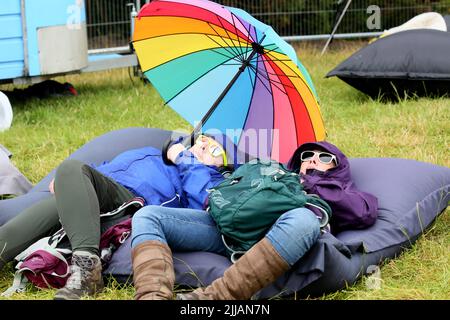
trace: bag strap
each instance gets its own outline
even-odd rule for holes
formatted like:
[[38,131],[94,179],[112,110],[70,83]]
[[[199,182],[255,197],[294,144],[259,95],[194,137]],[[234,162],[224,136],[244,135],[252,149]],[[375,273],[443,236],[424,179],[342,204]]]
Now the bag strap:
[[12,285],[6,290],[2,293],[1,294],[2,297],[9,297],[15,293],[18,293],[25,292],[28,281],[27,277],[20,271],[22,270],[19,270],[15,272],[15,273]]
[[320,227],[321,229],[326,227],[329,223],[330,217],[330,212],[328,212],[323,206],[319,205],[322,204],[331,210],[331,209],[327,203],[317,195],[315,194],[309,194],[305,192],[306,200],[306,205],[312,206],[312,207],[316,208],[322,212],[322,217],[320,220]]
[[222,241],[224,244],[227,250],[231,253],[230,258],[230,259],[233,264],[239,259],[238,255],[243,255],[247,252],[246,251],[238,250],[234,250],[231,246],[227,244],[225,237],[222,233],[221,235]]
[[329,216],[327,211],[320,206],[317,205],[313,203],[307,201],[306,204],[310,206],[314,207],[320,210],[323,214],[321,219],[320,220],[320,228],[324,228],[329,222]]

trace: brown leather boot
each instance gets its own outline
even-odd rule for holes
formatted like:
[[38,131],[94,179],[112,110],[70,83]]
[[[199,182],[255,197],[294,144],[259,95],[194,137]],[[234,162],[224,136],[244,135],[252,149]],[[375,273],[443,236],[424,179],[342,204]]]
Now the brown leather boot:
[[169,300],[173,299],[173,288],[175,278],[173,264],[172,253],[168,245],[156,240],[152,240],[141,243],[132,249],[133,279],[135,290],[135,300]]
[[267,238],[263,238],[249,250],[224,272],[223,277],[215,280],[212,284],[205,288],[198,288],[190,293],[176,295],[178,300],[245,300],[249,299],[258,291],[273,282],[280,276],[289,269],[289,265],[278,253]]

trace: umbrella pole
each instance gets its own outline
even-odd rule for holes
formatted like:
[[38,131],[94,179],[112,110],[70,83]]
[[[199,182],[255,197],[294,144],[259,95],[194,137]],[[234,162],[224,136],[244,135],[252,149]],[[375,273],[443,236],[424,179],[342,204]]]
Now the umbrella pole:
[[194,129],[189,138],[184,140],[183,144],[188,145],[193,145],[194,143],[195,136],[200,132],[203,125],[209,118],[220,103],[231,88],[237,80],[241,73],[244,72],[245,68],[249,66],[250,62],[257,53],[264,54],[264,48],[260,45],[266,36],[265,34],[258,43],[252,43],[253,50],[247,59],[243,61],[242,65],[240,66],[238,71],[221,94],[216,100],[212,106],[205,115],[200,122]]
[[[227,86],[208,111],[202,119],[196,126],[193,131],[190,135],[189,138],[184,140],[183,143],[186,146],[192,146],[194,143],[195,136],[197,136],[201,131],[203,125],[209,118],[231,88],[234,84],[247,65],[245,65],[248,60],[246,60],[239,69],[239,70]],[[253,55],[253,51],[250,56],[251,58]]]

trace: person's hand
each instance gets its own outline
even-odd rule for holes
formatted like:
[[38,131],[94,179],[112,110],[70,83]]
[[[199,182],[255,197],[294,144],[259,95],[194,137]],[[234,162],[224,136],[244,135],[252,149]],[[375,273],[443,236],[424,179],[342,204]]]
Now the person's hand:
[[300,183],[303,183],[304,181],[304,177],[303,179],[304,174],[300,169],[299,175],[299,179]]
[[54,194],[54,179],[52,179],[49,185],[49,189],[50,193]]
[[168,149],[167,154],[167,158],[174,163],[177,157],[180,153],[186,149],[186,147],[180,143],[178,143],[173,145]]

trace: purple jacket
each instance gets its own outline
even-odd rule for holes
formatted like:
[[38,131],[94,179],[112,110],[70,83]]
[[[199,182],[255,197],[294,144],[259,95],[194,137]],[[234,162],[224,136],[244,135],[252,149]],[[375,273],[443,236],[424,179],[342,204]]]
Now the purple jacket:
[[330,143],[323,141],[319,142],[304,143],[295,151],[288,164],[288,169],[298,172],[300,167],[300,152],[307,150],[312,150],[316,149],[326,151],[335,155],[338,162],[337,166],[324,172],[316,170],[307,170],[307,175],[302,175],[304,188],[309,193],[316,194],[328,203],[332,209],[332,217],[330,222],[332,233],[335,234],[345,229],[360,229],[368,227],[375,223],[377,217],[378,205],[378,201],[376,197],[371,194],[358,190],[351,179],[350,166],[348,159],[337,147]]

